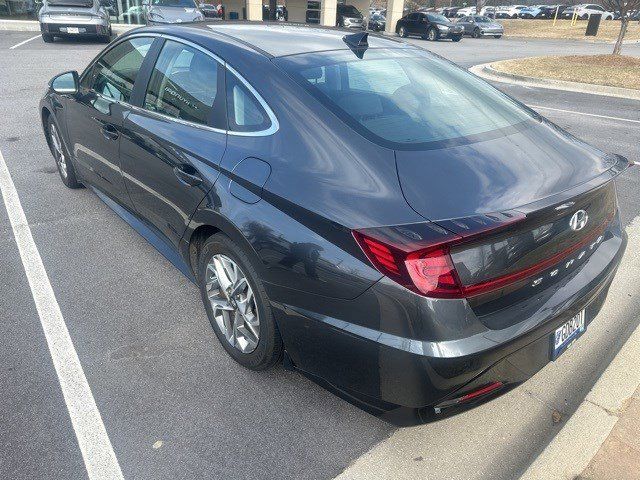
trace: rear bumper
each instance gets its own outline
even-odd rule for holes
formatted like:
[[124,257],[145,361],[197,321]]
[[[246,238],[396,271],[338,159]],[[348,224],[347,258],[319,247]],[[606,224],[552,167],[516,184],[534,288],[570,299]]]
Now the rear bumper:
[[[70,21],[48,21],[40,22],[40,29],[42,33],[46,33],[57,36],[71,36],[75,37],[90,36],[98,36],[107,35],[109,30],[109,23],[97,19],[93,21],[85,23],[74,23]],[[78,28],[78,33],[69,33],[68,28]]]
[[[340,396],[375,415],[399,425],[410,425],[433,420],[471,407],[503,393],[528,379],[550,362],[550,335],[560,326],[585,308],[587,325],[593,320],[600,310],[626,247],[626,236],[622,233],[604,241],[599,265],[591,264],[590,269],[598,268],[599,275],[588,278],[589,271],[580,271],[557,290],[564,306],[537,318],[533,316],[504,330],[487,330],[455,340],[426,341],[385,333],[382,328],[374,329],[282,304],[274,303],[274,311],[290,359],[297,369]],[[436,407],[445,401],[465,394],[492,382],[501,382],[504,386],[488,395],[479,397],[470,402],[437,411]],[[370,291],[382,304],[384,292],[375,286]]]

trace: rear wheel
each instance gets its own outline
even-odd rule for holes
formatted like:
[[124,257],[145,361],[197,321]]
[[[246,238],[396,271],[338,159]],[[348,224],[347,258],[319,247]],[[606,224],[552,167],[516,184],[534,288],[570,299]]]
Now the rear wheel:
[[431,27],[427,32],[427,34],[426,36],[429,41],[436,41],[438,38],[438,33],[435,28]]
[[209,320],[219,340],[229,355],[244,367],[255,370],[263,370],[270,367],[280,359],[283,348],[281,337],[277,329],[265,290],[249,258],[239,246],[225,235],[217,234],[210,237],[204,242],[199,256],[198,275],[201,294]]
[[42,33],[42,38],[45,43],[51,43],[54,41],[54,37],[50,34]]
[[405,27],[403,26],[401,26],[398,31],[399,36],[403,38],[406,38],[408,35]]
[[501,35],[494,35],[494,38],[498,39],[501,38]]
[[481,34],[480,29],[476,27],[473,32],[472,36],[474,37],[472,38],[480,38]]
[[55,160],[61,179],[66,186],[73,189],[82,187],[78,181],[75,170],[62,139],[60,132],[52,116],[50,115],[47,121],[47,130],[50,149]]

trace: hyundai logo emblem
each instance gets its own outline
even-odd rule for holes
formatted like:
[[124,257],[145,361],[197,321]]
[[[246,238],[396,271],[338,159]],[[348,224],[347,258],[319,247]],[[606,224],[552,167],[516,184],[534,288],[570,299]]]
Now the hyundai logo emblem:
[[572,216],[570,220],[569,224],[572,230],[577,231],[583,229],[586,225],[588,221],[588,213],[584,210],[577,210]]

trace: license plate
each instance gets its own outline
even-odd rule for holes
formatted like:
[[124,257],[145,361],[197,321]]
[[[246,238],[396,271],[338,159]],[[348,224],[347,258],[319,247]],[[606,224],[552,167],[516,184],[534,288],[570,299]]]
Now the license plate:
[[576,341],[578,337],[582,335],[586,329],[585,318],[585,310],[583,310],[570,320],[558,328],[551,337],[552,354],[550,359],[555,360]]
[[79,28],[77,27],[67,27],[67,33],[72,34],[78,34],[79,32]]

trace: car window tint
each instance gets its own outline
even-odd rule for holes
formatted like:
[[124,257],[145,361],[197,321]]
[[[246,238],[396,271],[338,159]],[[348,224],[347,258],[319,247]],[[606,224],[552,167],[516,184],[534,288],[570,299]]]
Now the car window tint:
[[144,108],[149,110],[180,119],[201,124],[207,124],[224,129],[225,125],[214,119],[211,113],[222,108],[218,94],[218,79],[220,68],[219,64],[215,59],[192,47],[173,41],[167,41],[163,47],[155,65],[147,89],[144,102]]
[[241,132],[253,132],[265,130],[269,128],[271,124],[269,117],[260,103],[255,97],[236,76],[227,71],[227,106],[229,130]]
[[85,77],[86,81],[84,85],[100,94],[118,101],[129,102],[136,77],[144,59],[154,39],[147,37],[139,37],[120,43],[105,53],[94,65],[90,74]]

